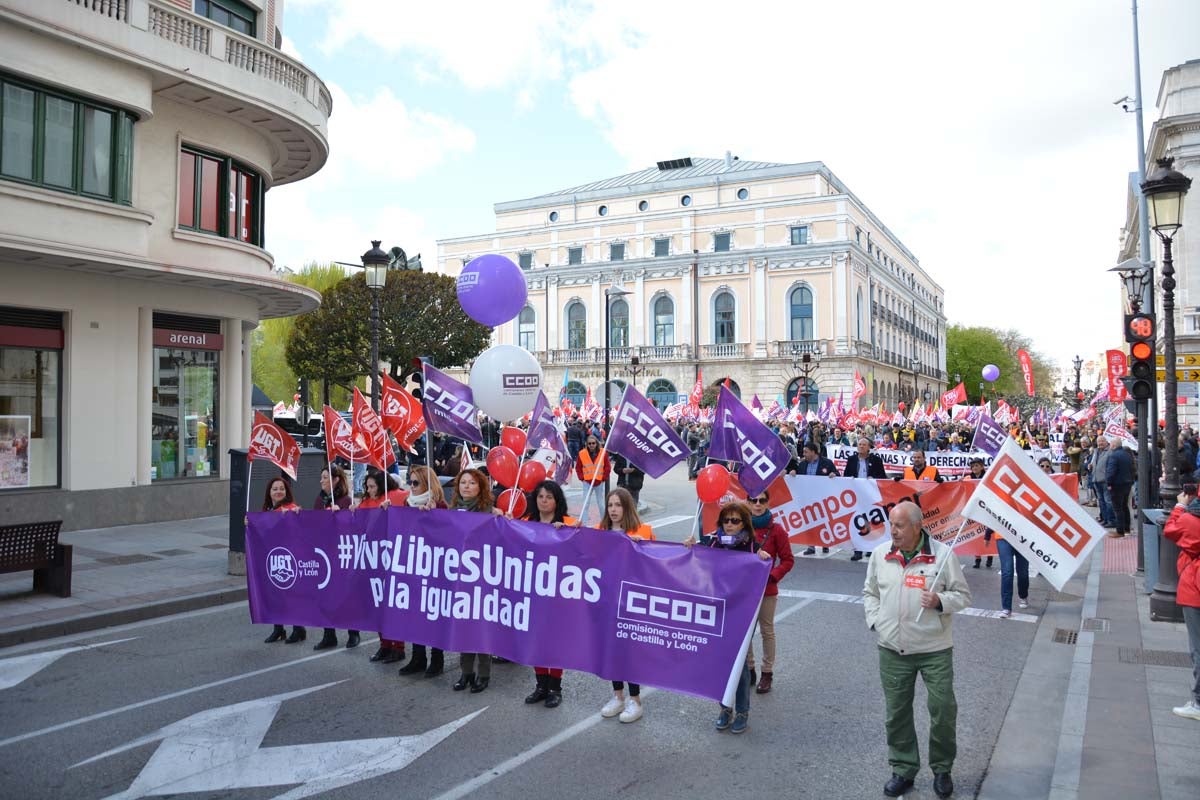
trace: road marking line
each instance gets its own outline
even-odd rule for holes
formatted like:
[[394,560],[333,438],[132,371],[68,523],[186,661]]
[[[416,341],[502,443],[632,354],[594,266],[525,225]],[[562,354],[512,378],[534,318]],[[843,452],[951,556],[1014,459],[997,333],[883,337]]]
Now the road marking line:
[[655,529],[672,525],[685,520],[693,520],[693,515],[675,515],[647,521],[650,526]]
[[137,636],[79,646],[70,647],[13,657],[0,660],[0,690],[11,688],[21,683],[52,664],[67,654],[135,640]]
[[[118,707],[15,736],[0,740],[0,748],[112,716],[127,711],[134,710],[221,686],[334,655],[341,655],[352,651],[343,648],[338,648],[329,651],[237,675]],[[369,644],[377,639],[362,638],[362,644]]]
[[1094,632],[1082,630],[1082,621],[1096,616],[1102,563],[1103,546],[1095,549],[1089,561],[1089,571],[1081,613],[1081,621],[1062,715],[1054,769],[1051,780],[1051,797],[1061,800],[1077,799],[1082,765],[1082,750],[1088,710],[1090,675],[1093,656]]
[[[798,598],[809,598],[841,603],[862,604],[863,600],[861,595],[854,595],[818,592],[799,590],[788,590],[780,589],[779,596]],[[955,613],[963,615],[983,618],[1002,619],[1000,610],[982,609],[970,607]],[[1040,620],[1036,615],[1014,612],[1009,620],[1031,623],[1036,623]]]
[[[546,739],[529,749],[486,770],[475,777],[456,786],[437,796],[432,800],[457,800],[473,793],[495,780],[512,772],[531,760],[590,729],[604,720],[596,713]],[[778,622],[811,603],[816,598],[805,598],[798,603],[776,614],[775,621]],[[648,687],[641,690],[641,696],[646,697],[656,692],[656,688]]]

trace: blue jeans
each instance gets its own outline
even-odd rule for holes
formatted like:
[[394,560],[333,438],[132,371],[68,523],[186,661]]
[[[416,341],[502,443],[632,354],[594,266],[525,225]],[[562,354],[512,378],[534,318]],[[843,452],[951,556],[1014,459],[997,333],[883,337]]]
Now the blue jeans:
[[1112,523],[1115,519],[1108,488],[1106,484],[1101,482],[1093,482],[1092,487],[1096,497],[1102,523]]
[[743,665],[743,669],[739,679],[735,694],[735,705],[734,709],[736,714],[748,714],[750,703],[750,668],[747,661]]
[[1029,582],[1028,561],[1022,556],[1017,554],[1014,548],[1004,539],[998,537],[997,546],[1001,569],[1001,591],[1002,609],[1012,611],[1012,594],[1014,567],[1014,560],[1016,568],[1018,596],[1022,599],[1028,598]]

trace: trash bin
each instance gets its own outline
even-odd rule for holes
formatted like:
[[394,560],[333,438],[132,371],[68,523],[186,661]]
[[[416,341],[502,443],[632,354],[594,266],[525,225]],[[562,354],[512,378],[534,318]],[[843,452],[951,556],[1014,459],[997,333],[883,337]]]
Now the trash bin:
[[1160,509],[1144,509],[1142,513],[1144,522],[1143,527],[1144,567],[1145,575],[1144,590],[1147,595],[1152,594],[1154,586],[1158,579],[1159,565],[1159,545],[1162,527],[1165,523],[1168,513]]
[[[229,515],[229,574],[245,575],[245,531],[244,518],[247,507],[246,480],[248,462],[245,449],[230,449]],[[302,450],[297,472],[297,480],[291,483],[296,503],[303,509],[311,509],[320,489],[320,473],[327,467],[326,454],[323,449],[310,448]],[[249,511],[260,511],[268,482],[282,473],[272,462],[260,460],[251,473],[252,483],[249,496]]]

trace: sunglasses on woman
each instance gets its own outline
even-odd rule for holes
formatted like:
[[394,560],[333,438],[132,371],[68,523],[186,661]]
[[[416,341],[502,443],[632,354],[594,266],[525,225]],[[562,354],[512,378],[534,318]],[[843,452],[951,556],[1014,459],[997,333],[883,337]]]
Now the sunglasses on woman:
[[768,503],[768,498],[764,497],[758,497],[754,498],[751,498],[747,501],[751,504],[764,504]]
[[721,521],[722,524],[742,524],[742,519],[739,517],[730,517],[728,518],[723,518]]

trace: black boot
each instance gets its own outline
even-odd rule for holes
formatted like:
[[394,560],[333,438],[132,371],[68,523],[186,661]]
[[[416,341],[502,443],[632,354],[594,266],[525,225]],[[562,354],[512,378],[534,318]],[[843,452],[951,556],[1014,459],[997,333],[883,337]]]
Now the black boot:
[[286,632],[284,626],[280,625],[274,625],[272,632],[264,641],[264,643],[272,643],[286,639]]
[[488,677],[476,677],[471,684],[470,689],[470,693],[480,693],[487,689],[489,684],[490,678]]
[[852,561],[860,561],[863,557],[863,552],[855,550],[852,555],[850,559]]
[[554,708],[559,706],[562,700],[561,691],[561,677],[550,677],[548,684],[548,693],[544,705],[547,708]]
[[306,629],[301,626],[293,626],[292,632],[285,642],[287,644],[291,644],[300,642],[306,640]]
[[454,691],[461,691],[466,689],[474,684],[475,678],[474,673],[463,673],[458,680],[454,683],[452,687]]
[[536,687],[534,691],[528,695],[523,701],[527,704],[533,704],[544,701],[549,696],[548,685],[550,677],[544,674],[536,674]]
[[426,655],[426,651],[424,645],[413,645],[413,652],[411,660],[404,666],[399,669],[399,675],[413,675],[423,671],[427,668]]
[[377,662],[382,661],[387,658],[390,653],[391,648],[380,646],[374,654],[368,659],[372,662]]
[[444,660],[442,649],[432,648],[429,664],[424,673],[425,677],[430,678],[441,674],[444,670]]
[[987,556],[985,563],[985,567],[989,569],[992,567],[993,561],[993,556]]
[[403,660],[405,654],[403,646],[399,648],[389,648],[388,652],[382,660],[383,664],[389,664],[396,663]]
[[359,631],[351,630],[348,632],[348,636],[346,646],[347,649],[351,649],[357,647],[360,643],[360,635]]
[[331,628],[325,628],[322,639],[312,648],[316,651],[323,650],[336,647],[338,643],[336,636],[335,629]]
[[972,568],[979,569],[981,565],[982,559],[981,557],[976,557]]

